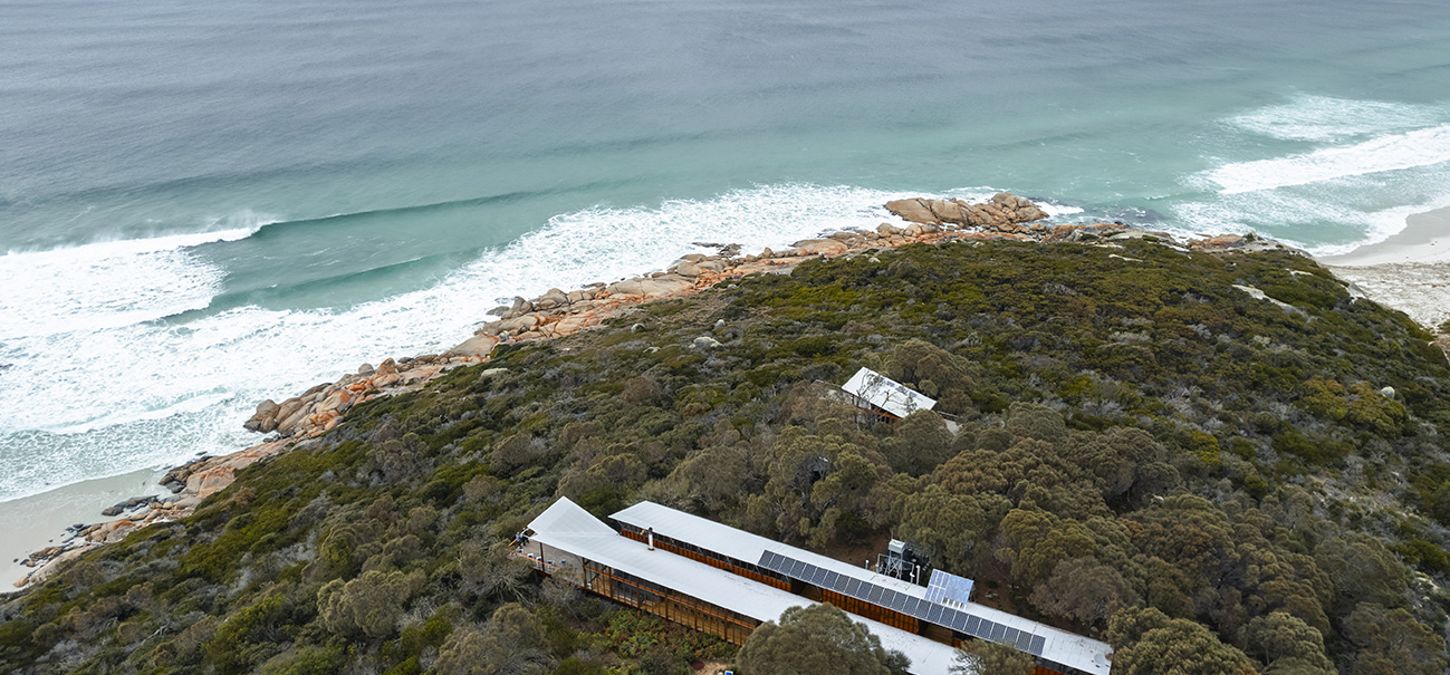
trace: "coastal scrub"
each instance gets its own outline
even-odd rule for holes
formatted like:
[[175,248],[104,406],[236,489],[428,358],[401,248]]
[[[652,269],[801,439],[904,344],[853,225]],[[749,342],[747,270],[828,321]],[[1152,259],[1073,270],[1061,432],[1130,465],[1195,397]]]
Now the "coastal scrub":
[[[539,672],[670,672],[696,659],[733,658],[730,647],[534,577],[501,546],[557,495],[567,496],[600,516],[643,497],[838,556],[878,548],[893,534],[921,544],[943,568],[978,580],[982,602],[1112,641],[1128,668],[1150,673],[1186,649],[1200,656],[1207,673],[1276,669],[1441,673],[1446,666],[1446,528],[1450,523],[1450,366],[1427,332],[1399,313],[1360,299],[1310,259],[1287,252],[1205,253],[1128,240],[1106,246],[1069,243],[957,242],[803,263],[788,275],[750,275],[691,296],[642,306],[593,329],[555,340],[501,344],[488,364],[452,369],[416,391],[362,402],[325,435],[248,467],[186,519],[148,528],[86,554],[0,606],[0,664],[10,671],[307,672],[309,668],[408,673],[475,663],[486,669],[509,667],[493,633],[515,635],[508,656]],[[925,414],[894,425],[862,425],[851,410],[819,395],[863,365],[937,397],[956,428]]]

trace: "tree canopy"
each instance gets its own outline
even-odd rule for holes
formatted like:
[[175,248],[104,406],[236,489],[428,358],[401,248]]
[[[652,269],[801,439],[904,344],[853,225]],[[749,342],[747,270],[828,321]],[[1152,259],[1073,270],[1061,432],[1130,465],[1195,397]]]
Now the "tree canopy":
[[779,622],[767,622],[756,628],[740,651],[738,663],[742,675],[812,675],[829,672],[845,675],[888,675],[904,672],[910,662],[898,652],[889,652],[882,647],[879,638],[845,612],[825,603],[805,607],[793,607],[783,613]]

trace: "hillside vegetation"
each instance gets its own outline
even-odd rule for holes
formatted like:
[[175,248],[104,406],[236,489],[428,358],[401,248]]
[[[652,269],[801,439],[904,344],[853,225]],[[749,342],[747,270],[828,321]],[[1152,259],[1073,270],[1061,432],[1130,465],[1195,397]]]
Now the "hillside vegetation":
[[[553,342],[501,347],[492,363],[453,371],[420,392],[366,403],[329,435],[254,467],[184,521],[152,527],[89,555],[0,607],[0,668],[16,672],[216,672],[673,673],[693,659],[733,659],[735,648],[533,577],[506,556],[504,542],[558,495],[567,495],[600,516],[645,497],[827,553],[872,551],[893,535],[926,546],[939,566],[978,579],[982,601],[1113,642],[1115,673],[1248,672],[1444,673],[1450,509],[1450,368],[1428,334],[1398,313],[1359,299],[1311,260],[1287,253],[1189,254],[1138,241],[1119,248],[994,242],[924,246],[802,265],[789,275],[759,275],[685,299],[647,305],[603,328]],[[812,383],[839,383],[865,364],[940,400],[939,411],[961,422],[955,435],[937,413],[918,413],[895,425],[863,426]]]

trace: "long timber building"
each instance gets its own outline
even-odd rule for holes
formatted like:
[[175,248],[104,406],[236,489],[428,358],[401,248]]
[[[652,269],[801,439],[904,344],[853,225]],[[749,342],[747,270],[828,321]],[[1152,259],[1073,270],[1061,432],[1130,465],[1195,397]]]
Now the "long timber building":
[[568,499],[562,497],[529,524],[519,550],[541,570],[597,594],[741,645],[758,624],[778,619],[787,608],[825,602],[845,610],[880,639],[884,647],[902,652],[911,660],[910,672],[916,675],[944,675],[955,664],[956,646],[971,640],[985,640],[1009,646],[1034,656],[1040,673],[1109,675],[1110,645],[944,593],[942,588],[920,586],[651,502],[641,502],[609,516],[618,529],[598,519]]

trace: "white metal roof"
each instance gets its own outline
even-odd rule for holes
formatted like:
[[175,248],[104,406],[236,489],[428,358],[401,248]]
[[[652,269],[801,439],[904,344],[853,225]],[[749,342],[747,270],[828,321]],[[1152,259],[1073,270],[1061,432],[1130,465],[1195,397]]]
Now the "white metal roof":
[[[926,598],[926,587],[885,575],[803,549],[776,541],[650,501],[643,501],[611,515],[612,520],[642,529],[652,528],[655,533],[750,563],[755,564],[767,550],[843,575],[852,577],[922,599]],[[1112,667],[1108,657],[1112,650],[1107,643],[1079,635],[977,603],[954,604],[964,612],[1046,639],[1042,655],[1045,659],[1095,675],[1108,675]]]
[[[561,498],[530,523],[531,541],[574,554],[709,603],[761,621],[776,621],[787,608],[817,604],[808,599],[660,549],[650,551],[646,545],[621,535],[566,498]],[[948,645],[852,614],[852,619],[864,625],[881,640],[883,647],[902,652],[912,661],[908,671],[916,675],[945,675],[955,662],[956,649]]]
[[937,401],[888,378],[868,368],[861,367],[841,388],[845,391],[871,404],[899,417],[905,417],[916,411],[933,409]]
[[649,501],[643,501],[609,516],[613,520],[642,529],[652,528],[658,534],[695,545],[755,565],[767,550],[903,593],[924,597],[924,588],[915,584],[865,569],[863,565],[855,565],[776,541],[705,518]]

